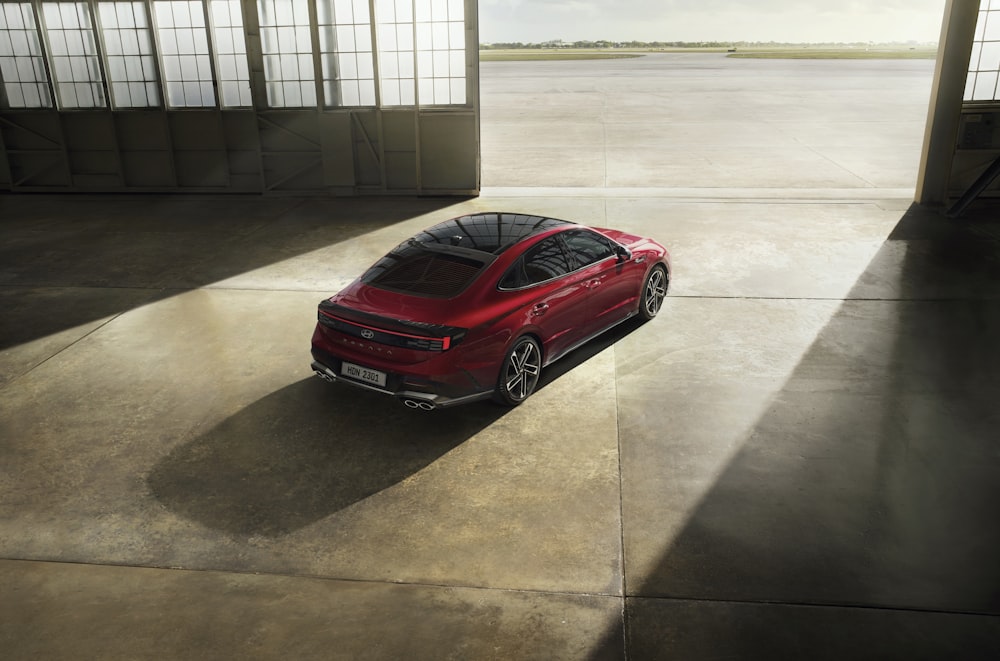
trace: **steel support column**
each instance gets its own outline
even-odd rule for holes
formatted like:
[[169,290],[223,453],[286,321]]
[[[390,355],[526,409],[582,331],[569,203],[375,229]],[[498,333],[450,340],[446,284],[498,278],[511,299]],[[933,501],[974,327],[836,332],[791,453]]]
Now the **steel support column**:
[[960,123],[963,99],[980,5],[979,0],[947,0],[945,8],[922,154],[916,189],[915,201],[921,204],[942,204],[946,202]]

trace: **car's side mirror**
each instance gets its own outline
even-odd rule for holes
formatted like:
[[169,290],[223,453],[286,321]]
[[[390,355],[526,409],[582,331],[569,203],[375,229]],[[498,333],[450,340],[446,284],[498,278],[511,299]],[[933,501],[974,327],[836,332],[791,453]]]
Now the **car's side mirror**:
[[621,246],[617,246],[615,250],[618,258],[618,263],[623,263],[629,261],[632,257],[632,255],[628,248]]

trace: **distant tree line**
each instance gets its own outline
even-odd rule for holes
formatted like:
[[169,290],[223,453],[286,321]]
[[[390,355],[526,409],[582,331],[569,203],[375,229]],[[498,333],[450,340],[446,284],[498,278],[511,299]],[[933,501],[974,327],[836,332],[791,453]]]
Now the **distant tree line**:
[[922,44],[917,42],[897,43],[850,42],[826,43],[809,43],[761,42],[746,41],[734,42],[704,41],[693,42],[683,41],[614,41],[600,40],[598,41],[577,41],[573,42],[553,41],[538,43],[508,42],[498,42],[480,45],[480,50],[547,49],[556,48],[581,49],[642,48],[646,49],[665,48],[732,48],[789,47],[866,48],[882,46],[906,46],[911,47],[921,45],[933,46],[935,44]]

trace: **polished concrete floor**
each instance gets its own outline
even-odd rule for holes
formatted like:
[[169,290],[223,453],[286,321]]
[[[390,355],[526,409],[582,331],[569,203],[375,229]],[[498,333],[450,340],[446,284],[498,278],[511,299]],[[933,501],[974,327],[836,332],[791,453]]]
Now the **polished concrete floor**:
[[[978,201],[960,221],[911,204],[905,173],[916,168],[906,147],[893,177],[823,183],[796,178],[797,158],[770,184],[748,178],[712,187],[713,170],[674,187],[657,175],[629,182],[517,181],[516,172],[494,165],[496,186],[477,199],[326,199],[174,196],[0,196],[0,657],[7,659],[638,659],[793,658],[996,659],[1000,645],[1000,207]],[[672,248],[676,275],[663,312],[652,322],[619,327],[548,370],[543,388],[516,410],[485,403],[430,413],[411,411],[388,398],[322,382],[309,371],[308,343],[317,303],[414,230],[464,212],[501,208],[547,214],[649,234]],[[839,168],[891,158],[891,145],[870,144],[870,157],[853,150]],[[841,121],[835,113],[807,130],[817,140]],[[802,134],[794,142],[806,156],[824,148]],[[884,83],[909,89],[909,73]]]

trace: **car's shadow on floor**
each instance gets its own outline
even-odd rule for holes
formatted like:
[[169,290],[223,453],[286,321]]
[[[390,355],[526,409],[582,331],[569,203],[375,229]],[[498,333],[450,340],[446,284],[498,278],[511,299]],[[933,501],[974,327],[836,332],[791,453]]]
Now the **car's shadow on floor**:
[[[645,319],[635,316],[606,331],[543,369],[536,391],[540,390],[612,346],[634,332],[647,323]],[[662,320],[654,320],[653,323],[662,323]]]
[[199,437],[174,449],[149,473],[148,484],[155,497],[172,512],[215,530],[238,536],[280,536],[305,527],[406,479],[469,439],[498,419],[506,410],[490,403],[476,403],[450,410],[429,412],[411,410],[384,396],[341,385],[330,385],[312,376],[281,389],[248,406]]
[[[148,475],[148,486],[158,501],[175,514],[217,531],[236,536],[276,537],[294,532],[405,480],[493,424],[511,409],[486,401],[430,412],[408,409],[389,397],[310,377],[282,388],[253,403],[200,436],[173,449]],[[637,329],[642,320],[629,320],[544,369],[538,388],[545,387]]]

